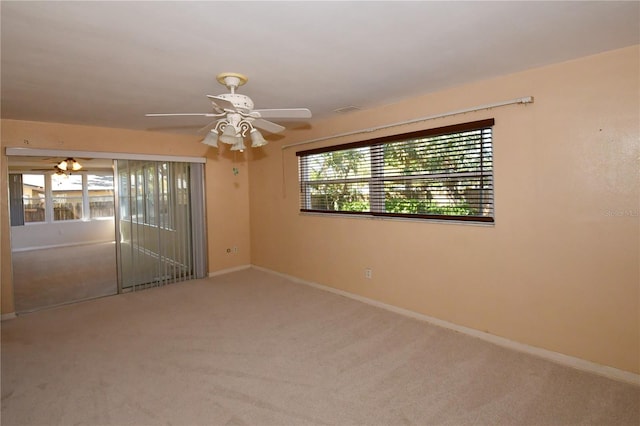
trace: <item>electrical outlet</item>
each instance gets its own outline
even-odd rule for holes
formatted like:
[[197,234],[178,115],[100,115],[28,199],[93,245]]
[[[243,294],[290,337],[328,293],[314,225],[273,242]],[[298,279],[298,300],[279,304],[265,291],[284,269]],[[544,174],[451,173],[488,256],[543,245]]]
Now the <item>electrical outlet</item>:
[[372,279],[372,269],[370,268],[365,268],[364,273],[366,279]]

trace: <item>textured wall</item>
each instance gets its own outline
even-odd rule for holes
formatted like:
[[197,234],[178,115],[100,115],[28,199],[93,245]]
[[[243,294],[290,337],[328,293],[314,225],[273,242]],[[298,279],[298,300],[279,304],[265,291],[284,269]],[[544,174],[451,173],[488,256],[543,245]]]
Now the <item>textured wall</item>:
[[[593,56],[421,96],[374,109],[355,112],[314,124],[310,129],[289,130],[285,144],[526,96],[535,96],[534,104],[509,106],[420,123],[366,135],[352,136],[297,147],[304,149],[494,117],[494,161],[496,222],[493,226],[299,215],[296,147],[282,151],[275,143],[265,147],[265,156],[250,163],[251,263],[519,342],[636,373],[640,373],[639,264],[639,64],[638,45]],[[373,268],[373,279],[364,279],[365,267]]]
[[[7,176],[5,147],[21,147],[25,148],[67,150],[206,157],[207,218],[209,233],[209,272],[248,264],[250,260],[249,231],[248,176],[246,172],[246,161],[242,155],[219,151],[201,144],[197,136],[58,124],[8,120],[1,120],[2,171],[0,185],[7,189]],[[11,248],[8,212],[8,190],[3,190],[0,197],[1,211],[0,215],[1,237],[1,313],[6,314],[14,312],[11,272]],[[227,254],[226,247],[238,247],[237,254]],[[232,173],[234,167],[240,171],[236,174]]]

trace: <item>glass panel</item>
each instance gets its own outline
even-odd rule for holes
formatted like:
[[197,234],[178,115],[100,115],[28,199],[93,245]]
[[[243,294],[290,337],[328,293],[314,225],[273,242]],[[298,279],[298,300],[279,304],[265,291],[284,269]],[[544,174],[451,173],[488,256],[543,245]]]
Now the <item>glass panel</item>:
[[308,188],[310,195],[310,209],[319,210],[338,211],[362,212],[370,210],[369,193],[369,186],[367,182],[352,182],[350,183],[329,183],[325,184],[321,183],[309,183]]
[[82,186],[82,175],[58,175],[56,174],[51,176],[52,180],[52,187],[54,218],[55,221],[76,220],[82,219],[83,215],[82,207],[83,203]]
[[90,218],[114,217],[114,181],[112,175],[93,175],[91,174],[87,176]]
[[420,179],[385,182],[385,211],[389,213],[401,213],[464,216],[482,216],[483,196],[484,191],[480,186],[480,180],[476,178],[470,178],[461,180],[449,179],[442,181],[426,179]]
[[163,163],[158,167],[159,181],[159,209],[158,207],[159,220],[158,225],[163,228],[168,229],[173,229],[173,216],[171,213],[170,204],[169,183],[170,179],[169,172],[169,166],[167,163]]
[[304,158],[306,170],[306,178],[311,181],[326,180],[345,179],[363,177],[367,177],[371,175],[370,166],[370,151],[369,147],[329,152],[310,156]]
[[158,195],[156,186],[156,168],[154,163],[145,165],[143,168],[144,172],[144,185],[145,215],[144,222],[153,225],[157,225],[156,218],[156,198]]
[[45,176],[41,174],[22,174],[23,184],[23,193],[24,223],[45,222]]
[[[118,204],[119,208],[119,213],[121,218],[131,220],[131,188],[129,185],[129,178],[126,169],[124,170],[119,170],[118,180],[119,182],[119,192],[118,190],[119,202]],[[121,160],[121,167],[125,167],[126,162]]]
[[480,171],[483,166],[483,159],[481,153],[481,130],[476,131],[389,143],[384,145],[385,176],[406,175],[416,173],[432,173],[436,174]]
[[300,205],[303,210],[358,212],[404,216],[408,215],[447,216],[465,217],[464,220],[492,221],[493,203],[491,128],[481,128],[426,137],[422,136],[388,142],[373,142],[367,146],[315,153],[300,156]]
[[131,181],[132,190],[131,191],[135,201],[135,209],[132,213],[132,221],[135,221],[137,223],[144,223],[145,221],[144,198],[145,194],[144,181],[144,172],[142,166],[132,172]]
[[119,271],[121,287],[123,291],[161,285],[192,278],[194,271],[191,238],[189,164],[145,161],[129,161],[117,160],[118,171],[119,215],[117,222],[119,233]]

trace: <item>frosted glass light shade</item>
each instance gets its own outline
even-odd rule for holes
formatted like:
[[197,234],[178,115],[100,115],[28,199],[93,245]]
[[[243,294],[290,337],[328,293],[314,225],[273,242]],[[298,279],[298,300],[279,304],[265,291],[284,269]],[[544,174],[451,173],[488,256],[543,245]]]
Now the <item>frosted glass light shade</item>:
[[242,152],[245,148],[245,147],[243,139],[244,138],[238,137],[238,141],[232,146],[230,150],[233,151],[240,151]]
[[252,147],[260,147],[265,145],[268,143],[257,129],[253,128],[250,132],[250,136],[252,141]]
[[227,144],[234,145],[238,143],[238,141],[242,141],[242,137],[237,134],[237,131],[233,125],[229,124],[224,127],[223,133],[219,136],[219,141]]
[[217,141],[218,137],[218,132],[214,129],[209,132],[201,143],[214,147],[218,147]]
[[77,171],[81,169],[82,169],[82,165],[72,158],[67,158],[59,163],[57,166],[60,169],[64,171],[70,170],[73,171]]

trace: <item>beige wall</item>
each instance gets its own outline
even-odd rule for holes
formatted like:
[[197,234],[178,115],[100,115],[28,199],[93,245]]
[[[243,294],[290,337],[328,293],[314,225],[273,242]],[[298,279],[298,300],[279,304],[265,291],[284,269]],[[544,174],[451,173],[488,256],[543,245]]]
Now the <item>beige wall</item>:
[[[26,148],[130,153],[206,157],[207,218],[209,239],[208,256],[210,272],[248,264],[250,260],[248,177],[246,162],[241,154],[222,153],[201,144],[197,136],[70,125],[9,120],[1,120],[1,185],[3,189],[0,199],[0,215],[1,237],[0,241],[1,265],[1,312],[5,315],[14,311],[11,266],[11,248],[8,212],[7,160],[4,147],[22,147]],[[238,247],[238,254],[227,254],[226,247]],[[234,166],[240,170],[236,176],[233,172]]]
[[[251,263],[529,345],[640,374],[639,165],[639,50],[636,46],[422,96],[372,110],[357,112],[313,124],[312,129],[291,131],[282,143],[286,144],[525,96],[535,96],[534,104],[502,107],[359,136],[352,136],[298,147],[304,149],[468,121],[495,117],[494,148],[496,224],[488,226],[299,215],[296,148],[286,149],[282,156],[279,143],[266,146],[262,157],[250,163]],[[373,279],[364,279],[364,267],[373,268]]]
[[[121,152],[173,155],[206,156],[207,214],[209,242],[209,268],[211,272],[251,263],[534,346],[640,374],[639,160],[639,51],[637,46],[409,99],[399,103],[313,123],[312,128],[292,130],[282,140],[244,155],[209,150],[193,136],[8,120],[1,120],[1,156],[0,237],[1,314],[13,313],[5,147]],[[487,226],[312,216],[298,214],[297,158],[293,147],[281,153],[280,145],[523,96],[534,96],[536,102],[431,121],[370,134],[376,136],[495,117],[494,137],[496,225]],[[367,136],[355,136],[303,146],[299,149],[359,140]],[[373,267],[373,280],[364,279],[364,267]],[[239,254],[227,254],[226,248],[239,247]]]

